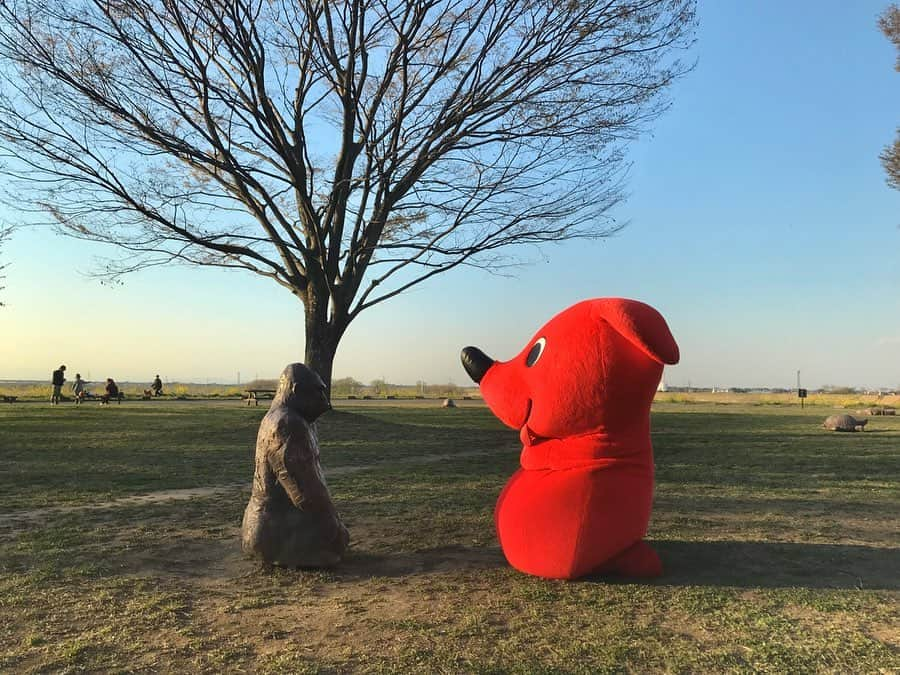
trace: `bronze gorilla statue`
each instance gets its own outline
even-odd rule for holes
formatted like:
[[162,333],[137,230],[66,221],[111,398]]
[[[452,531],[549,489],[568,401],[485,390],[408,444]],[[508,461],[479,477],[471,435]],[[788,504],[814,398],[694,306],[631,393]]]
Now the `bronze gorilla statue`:
[[288,567],[330,567],[340,562],[349,542],[349,535],[332,501],[321,469],[315,419],[331,408],[324,384],[318,374],[301,363],[287,365],[281,375],[278,389],[270,408],[260,424],[255,455],[255,469],[252,493],[244,514],[242,526],[242,550],[270,564]]

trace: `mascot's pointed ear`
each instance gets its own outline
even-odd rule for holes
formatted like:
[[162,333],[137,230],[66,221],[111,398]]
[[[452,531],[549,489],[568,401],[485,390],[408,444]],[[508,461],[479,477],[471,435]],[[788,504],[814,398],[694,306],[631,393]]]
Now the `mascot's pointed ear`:
[[596,319],[606,321],[614,329],[656,361],[671,365],[679,362],[679,349],[662,315],[655,309],[639,301],[620,298],[604,298],[595,301],[591,314]]

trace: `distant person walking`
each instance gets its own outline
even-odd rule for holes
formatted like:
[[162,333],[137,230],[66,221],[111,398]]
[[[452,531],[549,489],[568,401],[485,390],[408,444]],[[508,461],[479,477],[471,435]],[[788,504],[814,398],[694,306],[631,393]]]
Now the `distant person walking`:
[[111,398],[119,398],[119,391],[118,387],[112,378],[106,378],[105,394],[101,396],[101,404],[108,404]]
[[162,395],[162,390],[163,386],[159,375],[157,374],[151,386],[151,389],[153,393],[153,396],[157,397]]
[[61,389],[66,380],[64,374],[66,369],[66,365],[61,365],[58,369],[53,371],[52,376],[52,381],[53,391],[51,397],[51,404],[58,405],[61,397]]
[[77,405],[82,403],[85,397],[85,381],[81,378],[80,373],[76,373],[75,380],[72,385],[72,391],[75,404]]

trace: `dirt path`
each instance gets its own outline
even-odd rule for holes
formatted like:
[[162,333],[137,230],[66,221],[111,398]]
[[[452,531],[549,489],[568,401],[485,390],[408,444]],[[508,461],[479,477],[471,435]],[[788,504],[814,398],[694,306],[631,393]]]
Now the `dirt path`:
[[[214,496],[251,488],[249,483],[242,482],[212,486],[166,490],[128,496],[97,503],[46,507],[37,509],[16,511],[0,514],[0,525],[12,525],[31,521],[55,515],[94,511],[124,507],[194,499]],[[392,461],[375,462],[371,464],[338,466],[325,469],[326,477],[347,475],[367,470],[397,465],[433,463],[448,460],[489,454],[490,450],[479,450],[466,452],[424,455]]]

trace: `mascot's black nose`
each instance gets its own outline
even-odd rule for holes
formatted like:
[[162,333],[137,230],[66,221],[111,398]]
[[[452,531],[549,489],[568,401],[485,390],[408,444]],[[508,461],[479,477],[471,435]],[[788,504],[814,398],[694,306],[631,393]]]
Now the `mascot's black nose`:
[[462,364],[466,371],[473,381],[479,383],[489,368],[493,365],[494,361],[479,349],[475,347],[470,346],[463,349],[461,355]]

